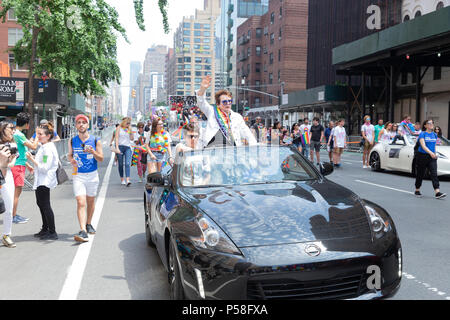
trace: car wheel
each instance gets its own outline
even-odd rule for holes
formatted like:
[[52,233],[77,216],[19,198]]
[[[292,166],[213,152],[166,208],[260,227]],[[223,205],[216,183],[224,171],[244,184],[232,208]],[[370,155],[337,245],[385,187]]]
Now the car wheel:
[[170,289],[170,299],[175,300],[184,300],[185,298],[183,288],[181,282],[181,277],[176,256],[176,250],[172,240],[170,240],[169,249],[169,271],[168,278]]
[[378,153],[377,152],[373,152],[370,156],[369,162],[372,170],[377,171],[381,171],[381,166],[380,157]]
[[152,239],[150,228],[150,218],[149,220],[150,214],[148,206],[146,194],[144,192],[144,209],[145,223],[145,227],[146,241],[147,245],[151,247],[155,247],[155,245]]

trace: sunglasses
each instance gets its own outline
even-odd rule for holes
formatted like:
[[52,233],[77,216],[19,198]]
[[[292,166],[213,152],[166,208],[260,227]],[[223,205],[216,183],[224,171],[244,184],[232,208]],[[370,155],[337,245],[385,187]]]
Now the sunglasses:
[[431,122],[427,122],[427,124],[434,124],[434,123],[430,121]]
[[200,137],[197,135],[187,135],[187,137],[189,137],[191,139],[197,139]]
[[222,99],[221,104],[225,105],[230,104],[232,104],[233,100],[231,99],[229,100],[223,100]]

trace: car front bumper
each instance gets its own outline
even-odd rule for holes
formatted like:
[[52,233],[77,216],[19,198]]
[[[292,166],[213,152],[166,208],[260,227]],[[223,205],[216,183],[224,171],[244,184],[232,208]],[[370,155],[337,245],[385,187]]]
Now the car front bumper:
[[[326,251],[315,257],[308,256],[304,251],[305,244],[292,244],[257,247],[241,248],[243,256],[238,256],[203,250],[199,250],[190,244],[178,241],[178,257],[182,272],[182,282],[186,297],[192,299],[256,300],[263,299],[379,299],[394,295],[400,287],[401,275],[401,261],[398,256],[401,251],[400,241],[396,240],[386,249],[381,252],[376,248],[372,251],[377,253],[350,251]],[[369,266],[379,266],[381,281],[381,287],[373,287],[374,282],[369,279],[375,275],[368,271]]]

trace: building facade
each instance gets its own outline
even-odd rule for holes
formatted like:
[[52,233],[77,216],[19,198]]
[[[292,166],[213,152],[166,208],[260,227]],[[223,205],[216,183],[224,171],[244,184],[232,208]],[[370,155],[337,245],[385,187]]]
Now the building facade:
[[[129,95],[128,110],[127,112],[128,116],[133,117],[135,112],[138,111],[139,100],[138,96],[139,86],[138,78],[141,70],[141,62],[137,61],[132,61],[130,62],[130,66]],[[135,90],[136,92],[136,96],[134,99],[132,96],[132,91]]]
[[[281,104],[282,95],[291,92],[306,89],[308,22],[308,0],[286,0],[282,1],[270,1],[267,13],[261,16],[252,16],[238,27],[237,52],[237,72],[236,81],[242,89],[238,91],[239,110],[243,110],[247,106],[251,108],[277,106]],[[271,117],[272,121],[277,117]]]
[[214,34],[216,18],[220,12],[220,0],[205,0],[204,10],[196,10],[195,16],[184,17],[174,35],[174,50],[173,61],[170,56],[166,59],[169,66],[168,72],[173,74],[168,76],[167,83],[168,95],[185,96],[191,96],[195,95],[195,90],[199,89],[203,76],[208,75],[212,76],[212,85],[206,94],[210,103],[215,103],[211,93],[215,86],[215,69]]

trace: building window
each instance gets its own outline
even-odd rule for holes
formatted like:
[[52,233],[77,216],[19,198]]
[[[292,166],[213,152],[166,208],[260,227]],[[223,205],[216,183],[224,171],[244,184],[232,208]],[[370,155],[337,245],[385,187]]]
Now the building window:
[[17,20],[17,16],[16,18],[14,10],[12,7],[9,11],[8,9],[8,20],[12,20],[15,21]]
[[186,69],[191,69],[191,64],[185,64],[184,67]]
[[281,61],[281,49],[279,49],[278,52],[278,61]]
[[183,41],[186,42],[190,42],[190,38],[183,38]]
[[260,84],[261,85],[259,80],[256,80],[255,82],[255,86],[258,90],[260,88]]
[[440,10],[440,9],[444,8],[444,3],[441,1],[437,4],[436,9],[436,10]]
[[280,5],[279,12],[279,16],[281,19],[282,15],[282,8]]
[[191,71],[185,71],[184,74],[184,76],[191,76]]
[[271,33],[270,36],[270,44],[273,44],[274,42],[274,33]]
[[211,58],[203,58],[204,63],[209,63],[207,64],[211,63]]
[[190,35],[190,30],[184,30],[183,33],[183,35],[187,35],[185,36]]
[[278,71],[278,81],[280,81],[281,77],[281,73],[279,69]]
[[410,20],[410,16],[408,15],[405,16],[403,21],[406,22],[404,21],[409,21]]
[[422,15],[420,10],[415,13],[415,18],[420,17]]
[[417,79],[416,74],[416,72],[412,72],[412,83],[415,84]]
[[273,53],[270,53],[269,58],[269,64],[273,64]]
[[181,84],[177,84],[177,89],[184,89],[184,85],[182,82]]
[[256,63],[255,66],[255,72],[259,73],[260,71],[261,73],[261,64],[260,63]]
[[248,30],[247,38],[248,36],[247,40],[250,40],[251,38],[251,30]]
[[195,78],[195,83],[201,83],[202,82],[202,78]]
[[251,47],[247,48],[247,57],[250,57],[251,55],[251,48],[249,48]]
[[195,62],[197,63],[201,63],[202,62],[202,58],[198,57],[195,57]]
[[262,29],[260,28],[256,28],[256,38],[261,38],[262,34]]
[[270,18],[270,23],[273,24],[274,24],[274,12],[272,12]]
[[195,66],[195,70],[202,70],[202,65],[196,64]]
[[18,41],[23,38],[23,33],[22,29],[16,28],[8,28],[8,46],[15,46]]
[[255,47],[256,51],[256,56],[260,56],[261,54],[261,46],[257,46]]
[[272,104],[272,96],[270,96],[268,97],[269,103],[270,104]]
[[210,29],[210,25],[208,24],[204,24],[203,27],[204,29],[208,29],[209,30]]
[[210,43],[210,38],[203,38],[203,43]]
[[22,71],[28,71],[26,66],[20,66],[16,63],[15,62],[14,54],[12,53],[10,53],[8,59],[9,57],[9,65],[11,70]]
[[439,80],[441,79],[442,67],[440,66],[435,66],[433,70],[433,80]]
[[194,36],[201,36],[201,31],[195,30],[194,32]]
[[282,29],[280,26],[279,33],[279,40],[281,40],[282,36]]
[[185,23],[187,22],[183,23],[183,28],[190,28],[190,23]]
[[271,73],[269,73],[269,84],[272,84],[273,82],[273,74]]
[[260,98],[259,97],[255,97],[254,102],[256,107],[257,105],[257,107],[260,106]]
[[202,43],[201,38],[194,38],[194,43],[201,43],[201,41]]
[[208,37],[210,37],[211,34],[210,31],[204,31],[203,34],[203,36]]
[[198,76],[202,76],[202,72],[200,71],[196,71],[195,74],[195,76],[200,77]]
[[205,50],[209,50],[210,48],[210,46],[208,45],[204,45],[203,48]]
[[202,27],[203,26],[199,23],[194,23],[194,29],[201,29]]
[[191,62],[191,57],[184,57],[184,62]]

